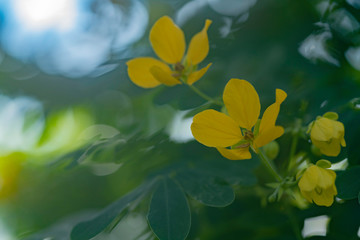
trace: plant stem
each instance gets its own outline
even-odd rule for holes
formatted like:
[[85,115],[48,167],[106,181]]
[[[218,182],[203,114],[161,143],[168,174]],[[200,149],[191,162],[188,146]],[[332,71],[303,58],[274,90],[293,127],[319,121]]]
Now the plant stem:
[[291,169],[293,166],[292,162],[293,163],[295,155],[298,142],[299,138],[299,134],[301,127],[302,123],[301,119],[296,119],[295,124],[293,135],[293,139],[291,145],[289,157],[288,171],[290,171],[290,167]]
[[296,151],[296,149],[298,142],[298,131],[297,134],[296,132],[294,136],[293,134],[293,139],[291,145],[288,163],[287,169],[289,173],[290,172],[292,168],[293,168],[295,163],[294,164],[295,159],[294,159]]
[[201,97],[206,100],[214,104],[221,106],[223,106],[223,102],[222,104],[220,101],[215,100],[209,96],[204,93],[200,90],[194,86],[193,85],[189,85],[187,84],[191,90],[192,90]]
[[269,171],[278,182],[282,182],[283,178],[278,174],[275,167],[268,158],[264,155],[260,149],[259,150],[257,153],[260,158],[262,162]]

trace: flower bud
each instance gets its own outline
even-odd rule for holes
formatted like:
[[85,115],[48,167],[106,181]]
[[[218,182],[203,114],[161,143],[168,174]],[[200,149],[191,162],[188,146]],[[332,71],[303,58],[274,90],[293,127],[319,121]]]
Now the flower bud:
[[273,141],[267,144],[263,147],[263,150],[266,156],[271,160],[273,160],[278,156],[280,148],[278,143],[275,141]]
[[335,185],[336,173],[332,170],[321,167],[319,166],[327,166],[326,162],[323,159],[319,164],[313,165],[306,169],[299,182],[298,185],[300,189],[301,193],[305,199],[316,204],[320,206],[326,206],[328,207],[332,205],[334,200],[334,196],[337,195],[337,190]]
[[311,123],[309,130],[310,130],[310,137],[313,144],[319,149],[322,154],[329,156],[338,156],[341,150],[341,146],[345,147],[346,143],[344,137],[344,125],[340,122],[335,120],[338,118],[336,113],[327,113],[322,117],[318,117],[315,121]]

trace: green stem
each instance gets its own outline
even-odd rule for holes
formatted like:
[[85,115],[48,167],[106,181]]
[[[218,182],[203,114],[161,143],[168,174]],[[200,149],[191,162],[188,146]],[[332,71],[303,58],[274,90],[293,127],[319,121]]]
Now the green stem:
[[269,171],[278,182],[282,182],[283,178],[278,174],[275,167],[268,158],[264,155],[260,149],[259,149],[257,153],[260,158],[262,162]]
[[293,166],[293,163],[295,155],[298,142],[299,138],[299,133],[301,129],[302,122],[301,119],[296,119],[293,135],[293,139],[291,145],[289,157],[288,171],[290,171]]
[[204,93],[200,90],[194,86],[193,85],[189,85],[187,84],[191,90],[192,90],[201,97],[206,100],[214,104],[221,106],[223,106],[223,102],[222,104],[220,101],[215,100],[209,96]]
[[293,137],[293,139],[291,145],[289,159],[288,167],[288,171],[290,171],[294,164],[293,163],[294,159],[297,146],[298,142],[298,133],[296,133]]

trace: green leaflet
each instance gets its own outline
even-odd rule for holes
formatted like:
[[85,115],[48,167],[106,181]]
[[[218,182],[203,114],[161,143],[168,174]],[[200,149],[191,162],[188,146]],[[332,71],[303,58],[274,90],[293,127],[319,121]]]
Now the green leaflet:
[[149,212],[147,217],[151,228],[158,238],[162,240],[181,240],[185,239],[189,232],[191,224],[191,218],[190,211],[186,197],[182,190],[178,184],[172,180],[168,178],[162,179],[154,193],[151,200]]

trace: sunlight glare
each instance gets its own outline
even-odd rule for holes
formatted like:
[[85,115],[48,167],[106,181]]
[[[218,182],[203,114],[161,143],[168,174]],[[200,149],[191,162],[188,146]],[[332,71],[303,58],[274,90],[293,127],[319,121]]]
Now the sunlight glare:
[[44,0],[14,0],[14,9],[17,17],[20,22],[32,30],[46,30],[52,28],[59,30],[67,30],[71,28],[74,24],[76,15],[76,1],[72,0],[58,0],[54,1]]

